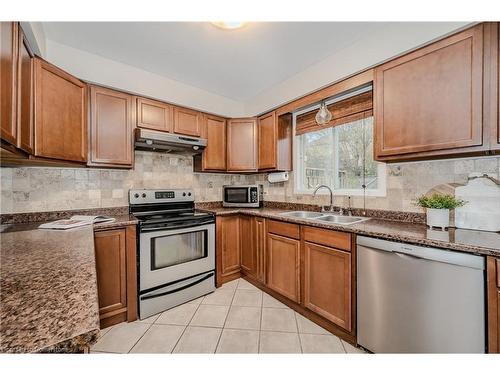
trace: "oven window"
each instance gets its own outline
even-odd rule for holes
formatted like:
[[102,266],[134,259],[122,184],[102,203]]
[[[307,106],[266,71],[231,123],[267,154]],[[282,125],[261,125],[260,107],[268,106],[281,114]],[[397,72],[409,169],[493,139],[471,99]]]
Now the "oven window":
[[208,256],[207,238],[208,234],[207,230],[198,231],[151,238],[151,270],[155,270],[179,264],[184,263],[203,258]]
[[226,188],[225,191],[225,201],[228,203],[247,203],[248,201],[248,188],[242,188],[244,187],[240,188]]

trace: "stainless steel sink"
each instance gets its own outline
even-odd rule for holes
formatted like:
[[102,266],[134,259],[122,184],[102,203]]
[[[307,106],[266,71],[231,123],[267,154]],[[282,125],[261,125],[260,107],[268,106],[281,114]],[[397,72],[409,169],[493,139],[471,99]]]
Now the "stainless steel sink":
[[349,216],[337,215],[325,212],[301,211],[293,211],[280,214],[283,216],[294,217],[313,221],[317,221],[328,222],[334,224],[342,224],[347,225],[357,223],[368,220],[370,218],[354,216]]
[[282,216],[289,216],[299,218],[308,219],[312,219],[324,216],[324,213],[315,212],[311,211],[295,211],[291,212],[287,212],[282,214]]
[[353,216],[330,215],[329,215],[319,217],[315,218],[315,220],[334,223],[337,224],[352,224],[361,222],[369,219],[369,218]]

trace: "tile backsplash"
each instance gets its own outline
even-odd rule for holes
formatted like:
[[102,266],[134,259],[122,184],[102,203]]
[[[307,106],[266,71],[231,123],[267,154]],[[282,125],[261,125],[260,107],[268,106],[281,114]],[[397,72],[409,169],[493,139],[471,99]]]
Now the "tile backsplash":
[[135,152],[135,165],[133,170],[100,169],[88,168],[52,168],[38,167],[0,168],[1,186],[1,192],[0,213],[15,213],[126,206],[128,205],[128,190],[132,188],[136,189],[147,188],[194,188],[196,201],[220,201],[222,194],[222,185],[229,184],[245,184],[249,177],[243,175],[223,174],[207,174],[193,173],[193,157],[139,151]]
[[[127,206],[128,202],[128,190],[132,188],[177,188],[190,187],[194,189],[196,200],[201,202],[220,201],[222,196],[222,184],[248,184],[263,181],[266,200],[275,201],[320,204],[327,204],[328,196],[297,195],[293,193],[293,172],[289,181],[285,183],[269,184],[265,175],[207,174],[193,173],[193,157],[137,151],[135,155],[135,168],[131,170],[123,170],[80,168],[42,168],[38,167],[0,168],[1,190],[0,213],[16,213]],[[366,197],[366,208],[418,212],[422,211],[412,203],[415,197],[442,183],[465,183],[468,175],[474,172],[487,173],[497,178],[500,174],[500,156],[393,164],[387,164],[387,197]],[[363,197],[355,196],[352,202],[353,207],[363,208]],[[335,197],[335,205],[347,205],[347,198]]]

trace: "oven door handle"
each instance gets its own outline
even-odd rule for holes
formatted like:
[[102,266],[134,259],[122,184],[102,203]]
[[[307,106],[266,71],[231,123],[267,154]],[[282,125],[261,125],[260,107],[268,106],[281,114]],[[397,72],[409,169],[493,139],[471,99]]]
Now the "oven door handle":
[[201,278],[196,280],[191,283],[187,284],[175,289],[169,290],[155,294],[151,294],[143,296],[140,297],[140,300],[145,300],[159,297],[167,295],[178,292],[191,287],[200,283],[214,276],[214,272],[211,272]]
[[189,228],[193,227],[197,227],[201,225],[209,224],[213,224],[214,223],[213,219],[209,219],[211,220],[208,220],[192,223],[176,225],[159,227],[141,227],[141,232],[146,232],[162,230],[171,230]]

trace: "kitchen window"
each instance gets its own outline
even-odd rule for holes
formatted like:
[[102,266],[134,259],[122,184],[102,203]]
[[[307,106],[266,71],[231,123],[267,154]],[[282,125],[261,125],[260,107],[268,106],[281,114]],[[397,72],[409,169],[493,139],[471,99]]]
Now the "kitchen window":
[[[301,110],[293,115],[295,136],[294,141],[294,169],[295,173],[294,192],[298,194],[312,194],[316,186],[323,184],[333,188],[335,195],[349,195],[386,196],[386,171],[384,163],[376,162],[373,158],[373,133],[372,92],[370,87],[350,94],[328,100],[326,104],[333,116],[332,121],[322,126],[316,124],[314,117],[320,105],[318,105]],[[318,193],[327,193],[320,190]]]

